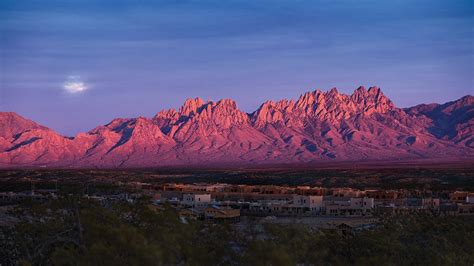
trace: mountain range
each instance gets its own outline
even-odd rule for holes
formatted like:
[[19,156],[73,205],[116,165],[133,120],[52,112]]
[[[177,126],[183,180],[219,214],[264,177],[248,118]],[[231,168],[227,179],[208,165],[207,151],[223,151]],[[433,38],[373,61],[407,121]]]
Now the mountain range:
[[348,162],[410,160],[416,159],[449,160],[474,159],[474,97],[469,95],[454,101],[442,104],[423,104],[408,108],[399,108],[376,87],[369,88],[359,87],[350,95],[340,93],[334,88],[325,92],[318,90],[305,93],[296,100],[265,101],[253,114],[239,110],[235,101],[226,98],[218,101],[205,101],[199,98],[189,99],[177,110],[173,109],[160,111],[154,117],[118,118],[105,125],[99,126],[86,133],[80,133],[73,137],[62,136],[53,130],[11,112],[0,112],[0,167],[7,168],[31,167],[94,168],[175,166],[287,164],[295,163]]

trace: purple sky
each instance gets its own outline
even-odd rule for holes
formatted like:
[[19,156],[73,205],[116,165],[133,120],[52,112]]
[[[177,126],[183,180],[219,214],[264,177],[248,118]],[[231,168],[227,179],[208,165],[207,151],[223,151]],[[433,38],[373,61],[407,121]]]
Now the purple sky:
[[391,1],[341,0],[301,1],[296,0],[184,1],[108,1],[65,1],[1,0],[0,5],[0,111],[13,111],[67,135],[89,130],[116,117],[152,116],[161,109],[173,107],[178,108],[186,98],[199,96],[206,99],[233,98],[242,110],[252,112],[266,99],[296,98],[303,92],[319,88],[325,91],[336,86],[341,92],[350,93],[360,85],[378,85],[400,108],[422,103],[451,101],[473,92],[474,32],[474,1],[402,0]]

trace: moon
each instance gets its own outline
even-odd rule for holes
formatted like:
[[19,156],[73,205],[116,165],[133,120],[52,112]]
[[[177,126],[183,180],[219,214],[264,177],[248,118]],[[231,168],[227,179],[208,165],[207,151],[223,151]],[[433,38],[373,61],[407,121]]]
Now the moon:
[[85,91],[89,88],[86,83],[80,80],[82,79],[78,76],[69,76],[65,82],[64,81],[63,88],[64,90],[69,93],[74,94],[80,93]]

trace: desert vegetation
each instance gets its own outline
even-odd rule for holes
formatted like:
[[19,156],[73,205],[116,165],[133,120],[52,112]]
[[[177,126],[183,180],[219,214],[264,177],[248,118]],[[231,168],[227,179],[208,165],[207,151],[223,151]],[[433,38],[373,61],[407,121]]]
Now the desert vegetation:
[[64,184],[68,187],[79,184],[83,186],[89,183],[100,184],[109,184],[117,182],[127,182],[136,181],[154,184],[173,183],[197,183],[201,182],[258,185],[282,185],[297,186],[302,185],[332,187],[350,187],[364,189],[374,188],[391,189],[414,189],[451,190],[457,189],[464,190],[474,190],[474,169],[468,165],[452,167],[448,166],[442,167],[434,165],[423,165],[418,167],[365,167],[345,166],[337,168],[302,168],[294,167],[290,168],[234,169],[185,169],[139,169],[117,170],[89,169],[75,170],[59,169],[5,170],[0,172],[0,191],[22,190],[29,189],[32,181],[38,181],[38,185],[47,188],[54,187],[56,183]]
[[226,265],[294,265],[298,264],[317,265],[383,265],[387,264],[404,265],[472,265],[474,258],[472,251],[474,247],[474,223],[472,219],[459,217],[438,217],[427,214],[383,217],[381,225],[375,229],[352,234],[341,234],[334,231],[316,230],[300,225],[273,225],[248,222],[245,227],[226,224],[215,224],[194,220],[182,220],[170,206],[157,211],[150,207],[145,199],[131,204],[124,202],[105,205],[74,196],[70,196],[42,203],[23,202],[10,212],[19,220],[12,228],[2,227],[1,263],[7,265],[18,263],[22,265]]

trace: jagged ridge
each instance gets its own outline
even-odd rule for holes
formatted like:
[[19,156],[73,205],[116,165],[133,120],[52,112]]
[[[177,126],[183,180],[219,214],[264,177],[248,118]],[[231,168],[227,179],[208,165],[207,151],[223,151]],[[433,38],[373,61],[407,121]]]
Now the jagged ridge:
[[473,158],[474,101],[472,96],[466,96],[456,101],[443,104],[421,105],[404,109],[397,108],[377,87],[366,88],[360,87],[351,95],[340,94],[335,88],[325,92],[317,90],[303,94],[296,100],[266,101],[255,112],[248,114],[239,110],[236,103],[230,99],[224,99],[216,102],[203,100],[199,98],[189,99],[178,110],[172,109],[160,111],[152,118],[115,119],[108,124],[70,138],[62,136],[52,130],[12,113],[0,113],[0,165],[4,167],[33,166],[70,167],[132,167],[170,165],[231,164],[305,163],[323,161],[355,161],[372,159],[381,160],[420,158]]

